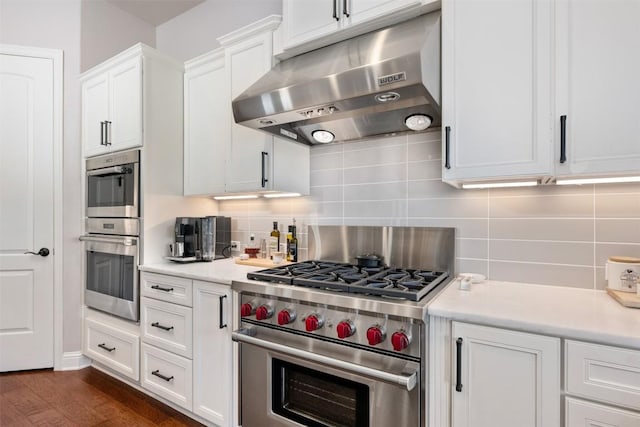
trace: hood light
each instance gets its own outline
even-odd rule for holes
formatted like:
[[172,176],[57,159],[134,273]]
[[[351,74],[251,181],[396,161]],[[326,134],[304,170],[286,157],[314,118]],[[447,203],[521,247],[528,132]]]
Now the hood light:
[[383,103],[387,102],[394,101],[400,98],[399,94],[395,92],[389,92],[385,93],[379,94],[375,96],[376,101]]
[[335,137],[334,134],[328,131],[324,130],[316,130],[312,132],[312,136],[317,142],[322,143],[329,143],[333,141]]
[[408,116],[405,120],[405,125],[410,129],[414,131],[421,131],[426,129],[430,126],[432,122],[432,118],[430,116],[422,114],[415,114]]

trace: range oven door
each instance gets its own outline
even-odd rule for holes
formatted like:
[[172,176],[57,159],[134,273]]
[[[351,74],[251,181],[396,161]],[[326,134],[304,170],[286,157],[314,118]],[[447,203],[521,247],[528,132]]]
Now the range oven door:
[[241,426],[246,427],[298,427],[302,426],[319,427],[362,427],[421,426],[421,403],[420,364],[416,362],[260,327],[251,327],[235,331],[232,335],[234,340],[241,343]]
[[85,305],[121,317],[135,321],[139,320],[138,246],[138,238],[125,236],[86,235],[79,238],[85,242],[86,265],[85,292]]
[[[115,155],[87,159],[86,186],[86,217],[108,217],[135,218],[139,217],[139,172],[138,151],[127,153],[119,153]],[[126,162],[120,164],[117,162]]]

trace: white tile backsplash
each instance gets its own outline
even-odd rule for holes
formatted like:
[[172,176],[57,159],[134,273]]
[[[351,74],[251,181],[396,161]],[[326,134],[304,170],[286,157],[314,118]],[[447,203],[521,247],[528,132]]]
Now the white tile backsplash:
[[370,225],[456,227],[456,272],[481,272],[492,279],[597,289],[604,289],[604,263],[610,255],[640,256],[640,184],[621,184],[474,190],[455,189],[441,181],[440,131],[387,138],[376,138],[347,143],[316,146],[311,149],[311,195],[302,198],[219,202],[220,214],[232,216],[233,240],[245,241],[252,232],[259,238],[268,236],[273,221],[278,221],[284,234],[293,217],[297,220],[301,260],[307,255],[306,225],[310,224],[333,225]]

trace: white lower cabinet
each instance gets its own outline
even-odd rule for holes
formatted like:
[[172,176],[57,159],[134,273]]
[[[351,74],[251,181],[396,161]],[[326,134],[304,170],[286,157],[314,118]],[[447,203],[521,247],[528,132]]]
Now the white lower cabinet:
[[231,292],[229,286],[194,280],[194,376],[197,380],[194,384],[194,399],[193,412],[202,417],[220,426],[231,425],[232,395],[232,376],[233,372],[231,336]]
[[[140,339],[139,335],[125,330],[116,324],[108,323],[110,320],[101,321],[94,319],[86,318],[84,322],[84,346],[83,353],[90,358],[127,377],[137,381],[139,378],[139,357]],[[119,321],[114,318],[113,322]]]
[[[565,391],[567,395],[565,408],[566,427],[640,427],[640,351],[597,344],[566,340],[565,345]],[[598,402],[588,402],[573,398],[574,396]]]
[[145,388],[188,410],[192,410],[192,390],[193,386],[192,377],[192,361],[186,358],[147,344],[143,343],[141,353],[141,384]]
[[565,416],[565,427],[636,427],[640,426],[640,414],[630,411],[567,397],[566,399]]
[[184,357],[192,358],[192,308],[186,307],[161,301],[157,301],[146,297],[141,297],[141,328],[144,341],[173,352]]
[[146,389],[190,411],[214,425],[227,427],[231,425],[233,374],[231,334],[231,291],[228,285],[214,283],[161,274],[143,272],[141,276],[142,285],[141,312],[142,349],[141,362],[141,385]]
[[560,339],[556,338],[457,322],[452,322],[452,414],[451,427],[557,427],[561,426],[560,407]]

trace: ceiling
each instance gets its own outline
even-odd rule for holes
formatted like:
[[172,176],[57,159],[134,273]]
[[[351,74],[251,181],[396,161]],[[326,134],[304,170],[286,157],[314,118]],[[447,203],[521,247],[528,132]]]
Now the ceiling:
[[109,3],[155,26],[157,26],[177,16],[199,4],[206,0],[105,0]]

